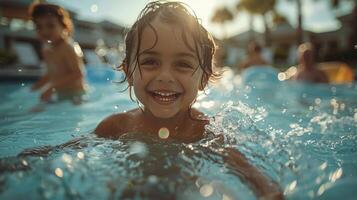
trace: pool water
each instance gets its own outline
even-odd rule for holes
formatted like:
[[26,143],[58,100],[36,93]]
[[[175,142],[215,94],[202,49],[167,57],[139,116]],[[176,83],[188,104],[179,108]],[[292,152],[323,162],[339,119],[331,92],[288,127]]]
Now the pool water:
[[[30,109],[38,104],[38,94],[30,92],[30,83],[0,83],[1,97],[0,104],[0,199],[225,199],[257,199],[249,188],[224,162],[220,153],[221,146],[214,144],[214,139],[208,138],[193,144],[180,144],[173,141],[156,139],[137,133],[132,133],[116,141],[98,138],[92,133],[97,124],[108,115],[136,108],[136,103],[131,101],[126,92],[120,92],[127,86],[116,83],[91,83],[87,97],[88,101],[80,106],[74,106],[67,102],[49,105],[41,113],[28,113]],[[225,135],[225,142],[223,146],[236,148],[244,154],[253,164],[279,184],[286,199],[354,199],[357,194],[357,109],[357,85],[312,85],[293,82],[268,82],[253,84],[244,84],[240,76],[236,76],[228,70],[219,82],[211,86],[199,96],[195,106],[212,117],[211,124],[207,127],[212,133]],[[23,150],[36,147],[36,150]],[[75,140],[70,143],[63,144],[71,140]],[[22,157],[17,155],[22,152]]]

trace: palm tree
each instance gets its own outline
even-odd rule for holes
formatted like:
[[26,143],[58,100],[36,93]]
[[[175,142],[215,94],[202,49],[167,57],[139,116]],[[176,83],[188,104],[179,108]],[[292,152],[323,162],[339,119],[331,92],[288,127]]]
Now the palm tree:
[[296,0],[297,6],[298,15],[297,16],[298,20],[297,33],[297,45],[299,45],[303,42],[303,38],[301,37],[303,37],[302,18],[302,1],[300,0]]
[[302,11],[302,0],[286,0],[290,2],[293,1],[297,2],[296,3],[297,11],[297,22],[296,37],[296,41],[297,45],[301,44],[303,39],[302,36],[303,38],[303,29],[302,25],[303,23],[302,18],[303,20]]
[[227,8],[225,7],[221,7],[223,8],[218,8],[214,13],[213,17],[211,19],[212,22],[220,24],[223,26],[223,37],[226,38],[227,36],[226,30],[225,28],[225,24],[229,21],[233,20],[233,15],[231,11]]
[[253,28],[253,16],[256,15],[260,15],[262,18],[264,24],[265,30],[265,42],[267,46],[270,46],[270,30],[268,24],[267,18],[267,14],[272,11],[275,10],[276,0],[242,0],[236,5],[237,11],[243,10],[249,13],[250,15],[250,30],[254,29]]
[[[296,2],[297,10],[297,23],[298,21],[297,28],[297,43],[298,45],[302,43],[303,28],[302,27],[303,22],[302,9],[302,0],[287,0],[290,1],[294,1]],[[354,9],[353,13],[356,13],[354,14],[353,14],[356,23],[357,20],[355,18],[357,18],[357,5],[356,0],[330,0],[330,5],[331,5],[335,8],[337,8],[340,4],[343,1],[347,1],[354,2]],[[357,35],[357,31],[356,29],[356,33]],[[314,0],[316,1],[318,0]]]

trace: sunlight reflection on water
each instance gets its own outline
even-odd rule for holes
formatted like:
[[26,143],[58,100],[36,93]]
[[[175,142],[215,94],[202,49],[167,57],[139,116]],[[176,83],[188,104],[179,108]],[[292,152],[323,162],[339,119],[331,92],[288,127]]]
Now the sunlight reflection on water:
[[[6,184],[6,189],[0,191],[0,199],[29,198],[50,198],[55,196],[60,199],[71,198],[107,198],[132,197],[139,194],[157,198],[167,196],[179,199],[255,199],[248,187],[227,169],[218,155],[219,147],[210,139],[188,145],[172,144],[169,139],[155,141],[145,137],[128,136],[120,141],[112,141],[99,139],[92,136],[91,132],[100,120],[112,113],[133,109],[137,105],[129,100],[126,93],[119,93],[121,85],[93,85],[89,93],[89,102],[75,108],[67,102],[48,106],[42,113],[31,114],[26,112],[37,103],[37,96],[29,91],[30,83],[23,86],[19,85],[4,84],[0,85],[0,92],[6,95],[1,99],[0,114],[0,166],[2,170],[0,176],[1,184]],[[290,199],[333,199],[337,196],[344,199],[350,199],[357,193],[353,190],[357,185],[357,161],[353,158],[357,157],[357,102],[355,97],[357,85],[338,85],[332,86],[299,84],[286,82],[274,86],[275,92],[265,91],[260,87],[269,88],[269,83],[252,86],[242,85],[234,75],[230,74],[217,85],[210,87],[205,95],[200,96],[196,106],[212,117],[211,124],[206,128],[215,134],[225,133],[225,146],[233,146],[242,152],[255,165],[279,183],[286,197]],[[56,147],[42,156],[29,156],[21,158],[14,157],[25,148],[60,144],[81,135],[85,137],[72,145]],[[169,132],[160,130],[158,137],[168,138]]]

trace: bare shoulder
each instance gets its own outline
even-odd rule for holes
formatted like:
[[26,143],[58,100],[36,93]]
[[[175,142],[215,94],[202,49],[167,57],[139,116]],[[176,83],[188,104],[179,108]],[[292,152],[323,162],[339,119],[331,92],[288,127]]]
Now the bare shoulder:
[[137,110],[137,109],[122,113],[120,113],[112,115],[106,118],[100,122],[97,126],[95,130],[95,134],[101,137],[117,137],[121,135],[130,131],[130,128],[133,121],[135,121],[135,117]]
[[73,46],[70,42],[65,42],[61,45],[60,49],[63,54],[75,56],[77,57],[77,53],[76,55],[74,44]]
[[201,123],[209,123],[209,117],[207,115],[202,112],[198,110],[193,108],[190,112],[191,112],[191,116],[193,119],[197,119],[198,120],[203,122]]
[[195,109],[192,109],[191,112],[190,122],[189,125],[186,126],[190,128],[186,131],[191,133],[190,135],[194,137],[195,138],[201,138],[205,132],[206,128],[204,127],[209,124],[209,117],[203,113]]
[[125,125],[125,118],[126,120],[125,113],[121,113],[119,114],[115,114],[108,117],[101,121],[97,126],[95,130],[95,134],[102,137],[110,137],[115,136],[119,131],[120,133],[121,128],[119,124],[120,123],[124,123]]

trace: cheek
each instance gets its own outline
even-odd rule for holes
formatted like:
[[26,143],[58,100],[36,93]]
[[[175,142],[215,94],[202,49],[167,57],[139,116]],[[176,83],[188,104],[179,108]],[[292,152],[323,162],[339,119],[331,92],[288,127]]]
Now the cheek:
[[201,84],[201,80],[203,76],[203,73],[200,71],[195,72],[192,76],[192,73],[189,77],[189,80],[186,81],[191,83],[190,84],[192,87],[193,85],[196,90],[196,88],[199,89],[199,87]]
[[141,73],[140,75],[140,72],[137,68],[132,75],[130,79],[128,79],[129,83],[131,83],[134,88],[141,88],[146,87],[146,86],[148,83],[149,79],[150,79],[148,74],[146,73]]

